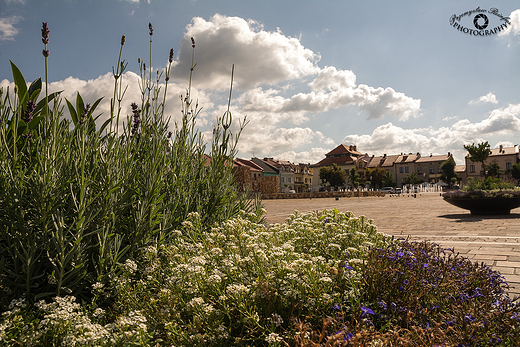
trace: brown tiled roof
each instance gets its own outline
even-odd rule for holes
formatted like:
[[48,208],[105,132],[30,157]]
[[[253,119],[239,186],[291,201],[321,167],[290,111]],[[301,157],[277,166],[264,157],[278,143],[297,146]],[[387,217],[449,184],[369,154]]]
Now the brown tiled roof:
[[442,161],[446,161],[449,157],[447,154],[445,155],[426,156],[420,158],[416,160],[416,163],[431,162]]
[[245,159],[235,159],[233,163],[233,166],[237,167],[238,166],[246,166],[251,168],[251,171],[256,171],[263,172],[263,169],[259,166],[253,162]]
[[361,156],[362,154],[356,150],[355,151],[355,146],[348,146],[348,147],[342,144],[341,144],[334,149],[325,155],[328,157],[328,156],[344,154],[351,154],[355,156]]
[[386,156],[385,160],[383,162],[382,167],[386,167],[393,166],[393,165],[397,159],[398,159],[399,155],[389,155],[391,156]]
[[420,158],[420,154],[418,153],[412,153],[408,154],[404,154],[400,155],[398,159],[395,162],[395,164],[399,164],[412,163],[417,159]]
[[517,146],[513,147],[503,147],[501,151],[500,148],[496,148],[492,149],[491,150],[490,156],[505,155],[517,154],[518,152],[518,147]]
[[381,156],[375,157],[375,156],[371,158],[367,165],[367,168],[373,168],[381,165],[381,164],[384,160],[385,157]]
[[466,166],[464,165],[456,165],[454,169],[455,172],[465,172],[466,170]]
[[259,166],[264,170],[264,173],[278,174],[280,172],[279,171],[274,165],[270,164],[263,160],[259,158],[253,158],[250,160]]
[[319,162],[310,166],[310,167],[314,167],[329,166],[335,163],[335,164],[340,165],[348,165],[353,163],[354,161],[352,157],[346,156],[344,157],[339,157],[327,158],[323,159]]

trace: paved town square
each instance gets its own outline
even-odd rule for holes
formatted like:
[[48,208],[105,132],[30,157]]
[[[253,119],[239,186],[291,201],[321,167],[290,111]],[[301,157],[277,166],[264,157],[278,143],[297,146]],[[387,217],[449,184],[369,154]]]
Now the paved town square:
[[339,198],[287,199],[266,200],[262,201],[267,211],[267,223],[283,223],[287,217],[295,210],[302,212],[336,208],[342,212],[351,211],[357,216],[363,215],[373,220],[379,231],[389,235],[405,237],[415,240],[427,240],[435,242],[447,248],[452,248],[457,252],[473,261],[482,262],[491,266],[505,277],[510,286],[510,295],[514,297],[520,294],[520,208],[512,210],[510,215],[494,216],[479,216],[471,215],[469,211],[458,208],[444,201],[439,193],[416,194],[417,198],[407,195],[388,195],[381,197]]

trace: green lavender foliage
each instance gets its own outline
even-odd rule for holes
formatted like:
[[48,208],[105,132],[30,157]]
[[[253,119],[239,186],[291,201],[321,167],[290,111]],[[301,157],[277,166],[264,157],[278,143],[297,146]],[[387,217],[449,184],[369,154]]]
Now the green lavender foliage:
[[146,87],[142,91],[142,99],[136,110],[139,114],[139,121],[129,116],[121,132],[116,130],[124,94],[121,76],[125,66],[120,54],[113,95],[110,119],[101,125],[96,122],[95,110],[101,99],[87,105],[78,93],[75,101],[65,100],[71,119],[64,114],[58,92],[38,100],[42,84],[39,78],[27,88],[22,72],[12,63],[15,92],[0,90],[0,286],[1,293],[0,306],[5,307],[9,299],[24,296],[30,301],[69,294],[84,298],[89,296],[92,283],[106,283],[118,270],[118,265],[141,248],[163,244],[190,212],[198,212],[207,226],[229,219],[239,211],[259,206],[235,190],[231,168],[242,123],[238,134],[232,134],[219,118],[214,130],[214,137],[209,150],[195,125],[199,108],[191,101],[190,88],[186,89],[182,119],[170,133],[164,111],[164,98],[157,98],[162,91],[158,80],[141,75]]

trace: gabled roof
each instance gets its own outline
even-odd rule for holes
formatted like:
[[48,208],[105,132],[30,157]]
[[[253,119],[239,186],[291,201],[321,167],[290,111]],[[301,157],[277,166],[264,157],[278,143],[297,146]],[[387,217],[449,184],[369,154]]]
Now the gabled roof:
[[348,147],[342,144],[341,144],[334,149],[328,153],[327,152],[326,157],[333,157],[343,155],[356,156],[354,157],[360,156],[363,154],[359,152],[358,153],[356,146],[348,146]]
[[449,154],[445,155],[438,155],[432,156],[434,155],[426,156],[422,157],[416,160],[416,163],[433,162],[437,162],[441,161],[443,162],[447,160],[451,155]]
[[367,168],[374,168],[381,165],[384,162],[385,158],[384,156],[380,156],[376,157],[374,156],[370,158],[370,160],[367,165]]
[[395,162],[395,164],[407,164],[415,162],[419,157],[420,159],[420,154],[418,153],[412,153],[408,154],[401,154]]
[[518,146],[510,147],[503,147],[501,146],[498,148],[491,149],[490,157],[491,156],[504,155],[511,155],[518,154]]
[[259,158],[258,158],[255,157],[250,160],[264,170],[264,173],[278,174],[279,172],[279,170],[274,166],[270,164]]
[[455,172],[459,172],[461,173],[466,171],[466,166],[464,165],[456,165],[454,169]]
[[347,156],[343,157],[337,157],[327,158],[323,159],[319,162],[310,166],[310,167],[314,168],[315,167],[329,166],[335,163],[336,164],[340,166],[343,165],[350,165],[354,163],[354,158]]
[[244,167],[248,167],[253,171],[259,172],[263,172],[263,169],[259,166],[253,162],[245,159],[235,159],[232,166],[237,167],[243,166]]
[[385,157],[383,163],[380,165],[383,167],[389,167],[393,166],[396,160],[398,159],[399,155],[390,155]]

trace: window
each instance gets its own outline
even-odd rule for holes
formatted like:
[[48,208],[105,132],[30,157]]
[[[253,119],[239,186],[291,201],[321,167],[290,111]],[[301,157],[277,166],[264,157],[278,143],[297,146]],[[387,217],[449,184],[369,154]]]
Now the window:
[[405,167],[405,173],[409,173],[409,167]]
[[404,172],[404,168],[402,167],[399,168],[399,173],[403,174],[402,173]]
[[511,170],[512,165],[513,164],[509,162],[507,163],[506,164],[506,170]]
[[291,179],[292,178],[288,177],[288,183],[291,183]]
[[282,177],[282,178],[281,182],[284,183],[285,183],[285,177]]
[[363,162],[359,162],[359,168],[362,169],[363,167]]
[[423,168],[419,167],[417,169],[417,174],[422,174],[422,169]]
[[429,169],[429,173],[432,174],[434,174],[434,167],[430,167]]
[[438,173],[442,173],[442,169],[439,165],[438,169]]
[[475,165],[470,165],[470,172],[474,173],[475,171]]

